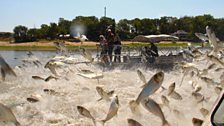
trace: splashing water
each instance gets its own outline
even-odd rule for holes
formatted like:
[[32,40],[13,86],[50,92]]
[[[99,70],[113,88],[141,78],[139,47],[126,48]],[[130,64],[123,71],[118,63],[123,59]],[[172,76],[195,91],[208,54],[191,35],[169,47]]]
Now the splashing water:
[[[120,107],[117,115],[105,123],[105,126],[128,126],[127,119],[132,118],[136,120],[145,126],[151,125],[154,126],[161,126],[162,124],[161,120],[156,116],[144,109],[141,105],[139,106],[140,114],[136,115],[132,114],[128,104],[132,100],[136,99],[142,88],[139,87],[144,83],[138,78],[137,70],[124,70],[116,69],[103,72],[104,77],[99,80],[99,84],[96,79],[88,79],[77,75],[79,69],[88,69],[97,72],[102,72],[102,70],[95,66],[86,64],[68,65],[65,67],[55,69],[62,76],[57,80],[51,80],[48,82],[41,80],[34,80],[31,76],[37,75],[45,78],[52,74],[48,69],[44,69],[44,64],[50,59],[47,57],[41,58],[44,55],[39,55],[38,57],[43,65],[39,67],[32,64],[28,64],[22,68],[14,67],[14,69],[18,76],[17,78],[7,77],[5,82],[1,81],[0,96],[1,103],[13,106],[12,110],[20,124],[26,126],[50,126],[48,125],[60,126],[64,125],[69,126],[89,126],[93,125],[92,120],[82,116],[78,113],[77,106],[80,105],[88,109],[95,119],[100,120],[105,118],[109,108],[110,102],[103,100],[97,101],[100,97],[96,90],[96,86],[101,86],[108,91],[115,90],[115,93],[118,95]],[[191,119],[194,117],[204,119],[203,115],[200,112],[200,108],[205,108],[209,110],[211,109],[218,95],[214,92],[213,85],[209,85],[195,77],[190,79],[190,76],[186,76],[181,87],[179,85],[181,78],[183,74],[176,70],[171,72],[165,72],[165,77],[162,84],[166,89],[171,83],[176,82],[177,85],[175,90],[181,95],[183,99],[179,101],[167,96],[167,93],[159,90],[154,94],[149,97],[153,98],[157,103],[161,104],[161,95],[166,95],[170,102],[170,110],[167,106],[161,107],[167,121],[173,126],[187,126],[191,125]],[[201,92],[205,98],[209,98],[207,102],[198,103],[194,100],[191,94],[193,90],[192,86],[187,82],[190,80],[203,86]],[[148,81],[158,70],[146,70],[139,68],[144,74]],[[26,99],[32,95],[39,95],[39,102],[33,103],[28,102]],[[43,89],[52,89],[59,93],[57,94],[48,94],[43,91]],[[218,80],[217,74],[219,73],[211,71],[209,77]],[[206,68],[204,61],[199,63],[195,62],[198,68]],[[79,55],[75,55],[76,61],[85,60]],[[102,124],[98,121],[97,121],[97,125],[101,126]]]

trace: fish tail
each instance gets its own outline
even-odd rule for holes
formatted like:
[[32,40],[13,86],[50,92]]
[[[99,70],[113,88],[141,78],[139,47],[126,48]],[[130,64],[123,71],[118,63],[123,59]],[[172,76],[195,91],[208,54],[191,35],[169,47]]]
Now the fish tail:
[[134,113],[139,112],[138,107],[139,104],[134,100],[131,100],[129,103],[130,108],[133,114]]
[[171,126],[167,120],[164,120],[162,126]]

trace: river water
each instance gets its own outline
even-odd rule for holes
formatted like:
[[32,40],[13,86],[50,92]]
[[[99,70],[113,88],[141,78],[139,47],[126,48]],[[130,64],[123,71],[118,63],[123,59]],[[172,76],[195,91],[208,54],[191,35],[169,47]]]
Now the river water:
[[[88,64],[68,64],[56,69],[60,76],[58,80],[51,80],[47,82],[40,80],[36,80],[32,79],[32,76],[40,76],[45,78],[52,74],[49,70],[44,68],[44,66],[49,59],[58,54],[54,52],[45,52],[35,51],[33,52],[36,59],[39,59],[42,65],[38,66],[32,63],[25,63],[21,61],[28,58],[25,51],[1,51],[0,53],[14,70],[18,77],[6,77],[6,81],[0,81],[0,102],[11,107],[14,114],[22,126],[93,126],[92,120],[79,114],[77,110],[77,106],[80,105],[88,109],[93,116],[97,121],[97,126],[101,126],[103,124],[99,121],[105,118],[110,106],[110,101],[100,100],[102,101],[97,101],[100,97],[96,90],[96,86],[102,86],[106,91],[114,90],[118,96],[120,105],[117,115],[105,123],[105,126],[128,126],[127,118],[131,118],[136,120],[144,126],[161,126],[162,124],[160,118],[149,112],[139,105],[140,114],[133,114],[128,106],[129,101],[136,99],[141,90],[140,86],[143,85],[137,74],[136,70],[126,70],[117,68],[112,70],[103,70],[94,65]],[[182,96],[183,100],[176,100],[170,97],[168,97],[167,92],[160,89],[152,95],[150,97],[155,100],[158,104],[162,104],[161,95],[167,96],[170,101],[170,108],[164,106],[162,109],[166,119],[172,126],[188,126],[192,125],[192,118],[194,117],[202,119],[206,119],[200,112],[201,107],[211,110],[214,103],[218,96],[214,89],[215,86],[207,83],[196,77],[186,76],[181,87],[179,87],[183,73],[179,70],[174,70],[168,72],[164,71],[165,75],[163,83],[162,82],[163,87],[168,88],[171,83],[176,82],[176,91]],[[102,72],[104,77],[98,80],[94,79],[88,79],[78,75],[77,74],[80,69],[87,69],[96,72]],[[205,97],[205,101],[198,103],[191,94],[193,91],[190,81],[196,83],[202,87],[201,93]],[[223,73],[212,70],[205,76],[213,79],[217,82],[221,82],[219,76]],[[141,70],[148,80],[159,70],[146,70],[143,68],[136,68]],[[197,68],[202,69],[206,68],[212,63],[206,61],[194,61]],[[26,99],[32,95],[38,96],[39,101],[35,103],[29,103]],[[79,53],[73,53],[72,57],[77,61],[86,61]],[[52,89],[59,93],[57,94],[48,94],[43,91],[43,89]],[[8,123],[6,124],[10,126],[14,124]],[[0,125],[5,125],[1,121]]]

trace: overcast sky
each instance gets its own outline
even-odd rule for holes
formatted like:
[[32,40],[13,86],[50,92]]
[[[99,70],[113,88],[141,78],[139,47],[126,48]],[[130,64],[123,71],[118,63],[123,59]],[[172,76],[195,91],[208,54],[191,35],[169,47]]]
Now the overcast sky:
[[59,17],[62,17],[68,20],[72,20],[77,16],[95,16],[99,18],[104,15],[104,7],[107,6],[107,16],[113,18],[118,22],[120,19],[147,18],[159,18],[162,16],[173,16],[177,17],[190,16],[194,16],[206,14],[211,14],[216,18],[220,18],[224,17],[224,0],[161,0],[106,0],[0,0],[0,32],[5,31],[12,32],[14,27],[18,25],[23,25],[29,28],[35,27],[39,28],[41,24],[48,24],[51,22],[58,22]]

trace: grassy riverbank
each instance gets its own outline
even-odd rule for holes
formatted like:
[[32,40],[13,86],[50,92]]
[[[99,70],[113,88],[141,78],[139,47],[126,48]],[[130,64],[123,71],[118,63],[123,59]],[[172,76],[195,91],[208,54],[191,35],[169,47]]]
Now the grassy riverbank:
[[[51,51],[56,50],[55,46],[53,45],[53,41],[37,41],[39,42],[35,42],[19,43],[14,43],[4,42],[0,42],[0,50],[32,50]],[[156,44],[159,47],[186,47],[188,42],[178,42],[174,43],[170,42],[161,42]],[[132,48],[135,48],[149,45],[149,43],[133,42],[127,41],[122,42],[122,45],[125,46]],[[78,43],[72,42],[65,42],[66,46],[69,50],[77,50],[81,44],[79,41]],[[82,46],[88,49],[97,49],[97,45],[96,47],[97,42],[83,42],[83,44]],[[201,45],[201,43],[192,43],[192,44],[197,46]]]

